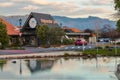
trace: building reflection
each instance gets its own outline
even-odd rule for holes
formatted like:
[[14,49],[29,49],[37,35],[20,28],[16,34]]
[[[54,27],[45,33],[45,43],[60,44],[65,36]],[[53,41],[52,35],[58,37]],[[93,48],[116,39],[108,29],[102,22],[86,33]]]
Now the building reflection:
[[34,73],[40,71],[50,70],[53,66],[55,61],[53,60],[28,60],[27,63],[27,65],[29,69],[31,72],[32,73]]
[[2,64],[0,64],[1,71],[5,72],[9,72],[13,73],[17,75],[25,76],[29,76],[36,72],[42,71],[49,70],[53,67],[55,61],[53,60],[36,60],[38,59],[31,60],[33,59],[29,60],[25,60],[19,59],[21,60],[17,59],[15,60],[11,60],[7,61],[6,65]]

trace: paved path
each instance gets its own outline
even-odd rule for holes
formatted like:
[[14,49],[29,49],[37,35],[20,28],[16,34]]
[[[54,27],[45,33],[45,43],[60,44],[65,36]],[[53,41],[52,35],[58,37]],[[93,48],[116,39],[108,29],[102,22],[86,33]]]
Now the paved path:
[[45,58],[47,55],[50,59],[50,56],[60,56],[66,54],[64,53],[73,54],[79,54],[77,53],[81,54],[81,52],[71,51],[56,51],[54,52],[49,52],[39,53],[35,53],[29,54],[31,53],[27,54],[10,54],[4,55],[0,55],[0,59],[14,59],[18,58],[16,59],[25,58],[34,58],[38,57],[41,58]]
[[61,47],[53,48],[55,47],[47,48],[33,47],[25,47],[25,50],[0,50],[0,55],[6,55],[19,54],[25,54],[38,53],[52,52],[61,51],[73,51],[77,50],[90,49],[95,47],[91,45],[87,45],[89,46],[69,46]]

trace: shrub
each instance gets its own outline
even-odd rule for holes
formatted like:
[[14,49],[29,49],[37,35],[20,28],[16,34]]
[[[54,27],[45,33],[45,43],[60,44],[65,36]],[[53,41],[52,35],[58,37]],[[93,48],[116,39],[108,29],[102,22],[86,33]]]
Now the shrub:
[[103,47],[102,47],[98,46],[100,47],[95,47],[95,49],[103,49]]
[[109,46],[105,46],[105,48],[109,48]]
[[62,56],[67,57],[70,55],[68,53],[63,53],[65,54]]
[[120,42],[116,43],[119,45],[120,45]]
[[25,48],[21,47],[11,47],[8,49],[13,50],[25,50]]
[[83,54],[87,54],[94,55],[98,54],[108,56],[117,56],[115,55],[120,56],[120,48],[117,49],[117,54],[115,53],[115,49],[114,48],[110,50],[108,49],[99,49],[97,54],[97,50],[95,49],[87,50],[83,51]]
[[63,40],[63,44],[65,45],[69,45],[74,44],[74,40],[73,39],[69,39],[65,38]]

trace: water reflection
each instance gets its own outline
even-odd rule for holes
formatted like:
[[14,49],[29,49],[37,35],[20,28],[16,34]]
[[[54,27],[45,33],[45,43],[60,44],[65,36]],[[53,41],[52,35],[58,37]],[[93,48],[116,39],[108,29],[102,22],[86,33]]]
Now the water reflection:
[[34,73],[36,72],[43,71],[51,69],[54,63],[54,60],[39,60],[35,59],[27,60],[21,60],[23,59],[17,60],[18,59],[14,60],[11,60],[7,61],[6,65],[3,67],[3,64],[1,68],[4,68],[5,73],[6,72],[10,72],[16,74],[16,75],[29,76]]
[[102,57],[98,58],[92,58],[88,59],[78,58],[66,58],[68,59],[63,58],[56,60],[50,60],[32,59],[27,60],[23,59],[19,60],[18,59],[14,60],[7,60],[7,62],[3,64],[0,64],[0,70],[1,68],[0,74],[0,78],[7,80],[11,79],[11,78],[15,80],[21,79],[24,80],[36,80],[34,79],[40,80],[38,79],[45,80],[69,80],[67,79],[74,80],[117,80],[116,76],[115,75],[115,69],[116,71],[115,65],[120,61],[120,58],[117,58],[117,63],[116,62],[116,58],[114,57]]
[[50,70],[52,67],[54,63],[54,60],[28,60],[27,63],[27,65],[31,73],[34,73],[39,71]]
[[120,64],[118,64],[116,68],[115,74],[118,79],[120,80]]

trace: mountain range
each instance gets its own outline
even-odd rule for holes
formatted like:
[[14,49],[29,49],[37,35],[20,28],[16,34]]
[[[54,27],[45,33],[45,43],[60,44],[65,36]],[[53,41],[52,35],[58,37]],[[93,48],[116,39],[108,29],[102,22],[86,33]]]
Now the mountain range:
[[[114,21],[107,19],[100,18],[98,17],[90,16],[86,18],[73,18],[62,16],[53,16],[53,18],[59,23],[57,24],[61,24],[61,26],[74,27],[75,27],[81,30],[90,29],[95,29],[96,25],[97,26],[100,28],[101,28],[106,25],[108,25],[113,28],[116,28],[116,21]],[[21,16],[0,16],[15,26],[19,26],[19,20],[21,17],[22,21],[22,26],[24,24],[28,16],[29,15],[25,15]]]

